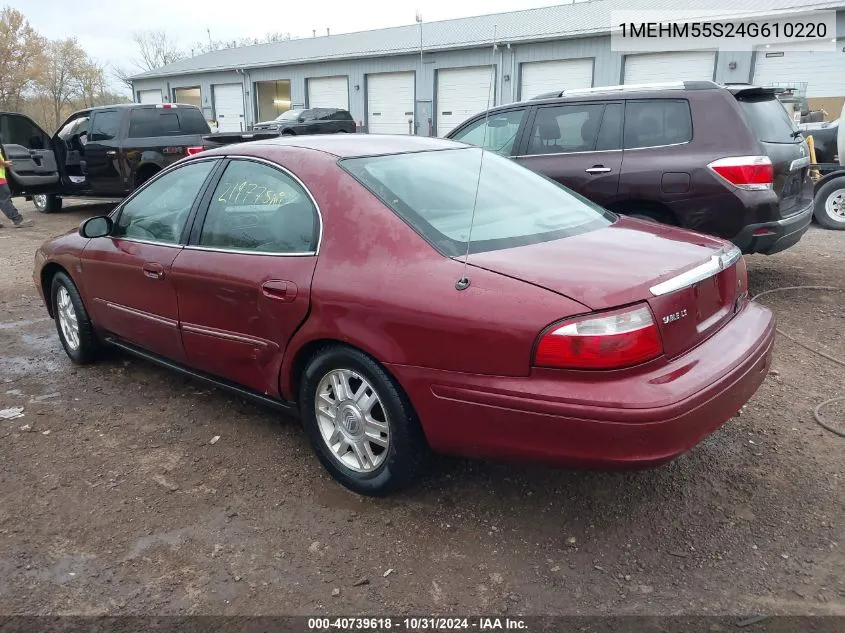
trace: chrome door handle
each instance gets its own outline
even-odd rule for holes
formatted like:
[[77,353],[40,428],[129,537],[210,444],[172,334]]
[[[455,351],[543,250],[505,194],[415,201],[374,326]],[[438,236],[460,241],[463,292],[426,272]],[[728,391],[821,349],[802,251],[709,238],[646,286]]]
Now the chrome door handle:
[[595,166],[585,170],[586,173],[593,174],[608,173],[612,171],[611,168],[603,167],[599,166]]

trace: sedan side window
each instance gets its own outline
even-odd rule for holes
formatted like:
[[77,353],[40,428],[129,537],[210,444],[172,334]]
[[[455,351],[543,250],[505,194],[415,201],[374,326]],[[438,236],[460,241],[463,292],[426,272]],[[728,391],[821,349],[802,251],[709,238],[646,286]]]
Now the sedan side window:
[[291,176],[266,164],[243,160],[235,160],[229,164],[212,196],[200,237],[200,246],[248,252],[282,254],[305,254],[315,252],[319,230],[319,217],[309,195]]
[[160,177],[141,190],[123,206],[112,233],[112,237],[118,237],[171,244],[178,243],[195,200],[201,188],[217,161],[207,160],[188,164]]
[[464,128],[453,137],[454,140],[478,146],[483,146],[487,149],[505,156],[510,156],[517,134],[526,111],[524,108],[505,112],[492,114],[489,118],[476,121]]

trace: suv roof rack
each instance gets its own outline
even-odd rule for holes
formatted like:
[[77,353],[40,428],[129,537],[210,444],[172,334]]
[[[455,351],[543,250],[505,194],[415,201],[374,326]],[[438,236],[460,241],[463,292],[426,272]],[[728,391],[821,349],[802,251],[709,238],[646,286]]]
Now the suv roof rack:
[[544,99],[591,94],[596,94],[614,92],[623,92],[673,90],[698,90],[720,88],[719,84],[712,81],[677,81],[671,82],[603,86],[588,88],[568,89],[541,94],[530,99],[531,101]]

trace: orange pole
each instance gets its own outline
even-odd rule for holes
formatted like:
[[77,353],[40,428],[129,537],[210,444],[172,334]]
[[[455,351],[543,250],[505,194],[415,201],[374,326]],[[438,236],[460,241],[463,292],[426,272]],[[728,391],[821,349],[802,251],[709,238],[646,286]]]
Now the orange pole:
[[[810,155],[810,161],[813,165],[817,162],[815,153],[814,142],[812,135],[807,136],[806,140],[808,144]],[[819,179],[820,175],[818,169],[812,169],[810,175],[814,181]]]

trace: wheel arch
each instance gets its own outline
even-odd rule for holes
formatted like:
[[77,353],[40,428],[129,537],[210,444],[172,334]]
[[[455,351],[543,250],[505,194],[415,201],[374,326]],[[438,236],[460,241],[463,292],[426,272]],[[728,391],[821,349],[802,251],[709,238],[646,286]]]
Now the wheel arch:
[[814,195],[817,194],[819,189],[823,186],[832,181],[841,178],[845,182],[845,168],[829,173],[825,175],[814,183]]
[[301,341],[294,350],[289,349],[289,353],[285,354],[280,371],[279,382],[280,393],[284,399],[290,402],[298,403],[301,380],[308,363],[321,348],[331,345],[338,345],[353,349],[370,357],[394,382],[397,387],[408,397],[406,390],[388,368],[368,346],[357,341],[342,340],[328,336],[321,336]]
[[629,199],[612,202],[607,208],[613,212],[622,215],[627,215],[634,211],[647,212],[651,211],[659,216],[668,220],[667,224],[671,224],[675,226],[683,226],[681,220],[671,208],[663,203],[644,199]]
[[52,302],[52,283],[55,276],[59,272],[63,273],[72,279],[70,272],[65,267],[58,263],[52,261],[47,263],[41,268],[40,275],[40,281],[46,308],[51,318],[55,317]]

